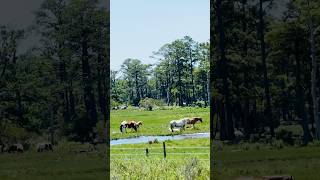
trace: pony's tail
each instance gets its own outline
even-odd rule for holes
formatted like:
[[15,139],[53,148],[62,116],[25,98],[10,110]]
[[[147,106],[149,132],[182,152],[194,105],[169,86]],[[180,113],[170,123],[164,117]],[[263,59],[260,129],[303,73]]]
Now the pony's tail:
[[123,129],[121,124],[120,127],[120,132],[123,133]]
[[170,124],[171,132],[173,132],[173,124]]

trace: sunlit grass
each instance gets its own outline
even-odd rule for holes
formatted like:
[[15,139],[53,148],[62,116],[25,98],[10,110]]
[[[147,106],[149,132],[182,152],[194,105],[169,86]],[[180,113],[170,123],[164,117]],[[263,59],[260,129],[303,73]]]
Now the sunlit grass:
[[[209,132],[209,108],[193,108],[187,107],[189,108],[178,108],[170,110],[156,110],[152,111],[140,110],[115,110],[111,111],[111,139],[119,138],[123,138],[144,135],[170,135],[172,134],[169,128],[169,122],[172,120],[180,119],[184,117],[189,117],[198,116],[203,118],[203,123],[197,123],[195,128],[187,128],[183,133],[208,132]],[[119,129],[120,123],[124,120],[132,120],[143,121],[143,125],[141,127],[138,132],[133,132],[128,129],[126,133],[122,134]]]

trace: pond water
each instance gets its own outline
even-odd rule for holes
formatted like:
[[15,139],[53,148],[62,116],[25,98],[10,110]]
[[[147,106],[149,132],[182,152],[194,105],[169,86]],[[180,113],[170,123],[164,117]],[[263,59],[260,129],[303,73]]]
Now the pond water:
[[187,134],[183,134],[168,136],[142,136],[130,138],[120,139],[115,140],[111,140],[110,145],[114,145],[131,144],[146,143],[155,139],[159,140],[157,141],[174,140],[179,140],[193,138],[208,138],[210,137],[210,133],[209,132],[206,132],[202,133],[197,133]]

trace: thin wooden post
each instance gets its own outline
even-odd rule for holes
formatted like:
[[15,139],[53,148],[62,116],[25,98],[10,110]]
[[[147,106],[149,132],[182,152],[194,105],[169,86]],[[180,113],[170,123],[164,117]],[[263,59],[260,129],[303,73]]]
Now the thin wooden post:
[[165,142],[163,142],[163,147],[164,159],[166,159],[166,149]]
[[148,158],[149,155],[149,151],[147,147],[146,149],[146,155]]

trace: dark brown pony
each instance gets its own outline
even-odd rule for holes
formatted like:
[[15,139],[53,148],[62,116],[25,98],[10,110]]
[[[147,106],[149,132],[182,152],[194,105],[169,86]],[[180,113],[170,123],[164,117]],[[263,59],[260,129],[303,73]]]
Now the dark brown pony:
[[199,121],[202,123],[203,122],[201,117],[192,117],[194,118],[190,118],[187,123],[188,124],[192,124],[193,128],[195,124],[195,123]]
[[126,133],[126,128],[128,128],[133,129],[136,133],[138,130],[138,129],[142,124],[142,123],[140,120],[139,122],[133,121],[123,121],[120,125],[120,130],[122,134],[124,130]]

